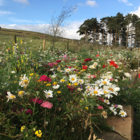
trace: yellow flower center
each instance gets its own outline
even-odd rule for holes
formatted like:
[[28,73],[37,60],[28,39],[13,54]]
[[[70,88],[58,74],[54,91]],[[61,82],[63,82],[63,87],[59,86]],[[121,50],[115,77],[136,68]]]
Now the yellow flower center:
[[49,92],[48,95],[51,95]]
[[103,92],[106,94],[109,92],[105,91]]
[[76,78],[71,78],[72,81],[76,80],[74,79]]
[[24,83],[27,84],[28,84],[28,80],[24,80]]
[[107,84],[107,82],[105,81],[102,82],[103,84]]
[[93,92],[94,94],[98,94],[98,92],[96,91]]
[[113,88],[108,88],[109,90],[114,91]]
[[11,99],[15,98],[15,95],[11,95]]
[[121,112],[122,115],[124,115],[124,112]]

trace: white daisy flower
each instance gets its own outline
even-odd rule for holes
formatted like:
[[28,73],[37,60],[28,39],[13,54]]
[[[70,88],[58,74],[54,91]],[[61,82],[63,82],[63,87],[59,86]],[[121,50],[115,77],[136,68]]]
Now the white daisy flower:
[[16,96],[12,94],[10,94],[12,93],[8,91],[7,94],[9,95],[5,97],[7,97],[8,98],[7,103],[9,100],[10,99],[13,99],[11,100],[16,99]]
[[120,109],[123,110],[123,106],[122,105],[119,105],[116,107]]
[[64,72],[68,73],[72,70],[69,68],[68,68],[64,70],[66,71]]
[[83,79],[79,79],[78,82],[79,84],[83,84],[84,82],[84,80]]
[[77,76],[75,75],[70,75],[69,78],[70,82],[74,83],[77,82]]
[[96,69],[96,65],[90,65],[89,68],[92,69]]
[[29,80],[26,76],[26,75],[25,73],[23,77],[20,77],[21,81],[19,82],[19,86],[24,87],[25,87],[29,84]]
[[109,105],[110,104],[109,100],[106,100],[105,98],[104,102]]
[[53,91],[51,90],[46,91],[48,90],[43,91],[45,92],[45,94],[46,98],[51,97],[53,97]]
[[94,96],[92,95],[100,96],[102,94],[101,89],[98,89],[100,88],[96,86],[93,90],[90,91],[90,95],[91,95]]
[[103,85],[109,85],[110,81],[109,79],[101,79],[100,82],[99,86],[101,87]]
[[51,75],[52,78],[55,78],[56,76],[56,74]]
[[111,93],[112,93],[117,96],[118,94],[117,90],[118,91],[120,91],[120,88],[119,87],[115,87],[117,86],[113,84],[109,84],[108,89],[110,92]]
[[125,111],[121,110],[119,114],[122,116],[120,117],[126,117],[127,115],[127,113]]
[[132,75],[129,73],[124,73],[125,76],[129,78],[131,78]]
[[81,88],[76,89],[79,91],[84,90]]

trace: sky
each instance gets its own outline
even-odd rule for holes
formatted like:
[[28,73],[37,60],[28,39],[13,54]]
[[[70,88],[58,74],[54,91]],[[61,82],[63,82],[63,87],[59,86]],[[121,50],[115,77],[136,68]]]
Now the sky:
[[65,33],[61,35],[66,38],[74,39],[78,39],[78,40],[83,36],[79,36],[77,32],[80,26],[84,21],[88,19],[95,18],[100,22],[100,19],[107,16],[115,16],[119,12],[123,14],[124,16],[130,13],[138,15],[140,18],[140,0],[0,0],[0,25],[2,28],[13,29],[32,31],[44,33],[47,33],[49,25],[51,21],[52,16],[56,17],[55,18],[59,16],[61,12],[63,7],[67,5],[69,7],[73,6],[77,6],[77,8],[72,15],[65,20],[66,24],[65,29]]

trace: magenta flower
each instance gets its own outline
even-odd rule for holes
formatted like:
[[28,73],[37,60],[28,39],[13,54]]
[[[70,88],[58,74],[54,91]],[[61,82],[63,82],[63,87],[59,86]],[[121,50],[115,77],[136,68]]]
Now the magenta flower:
[[39,100],[37,100],[37,103],[40,104],[43,102],[43,99]]
[[39,98],[38,97],[36,98],[30,99],[31,102],[37,103],[37,102]]
[[46,75],[42,75],[39,80],[41,81],[45,81],[50,82],[52,81],[51,78],[47,77]]
[[53,104],[47,101],[44,101],[41,105],[42,107],[50,109],[53,107]]

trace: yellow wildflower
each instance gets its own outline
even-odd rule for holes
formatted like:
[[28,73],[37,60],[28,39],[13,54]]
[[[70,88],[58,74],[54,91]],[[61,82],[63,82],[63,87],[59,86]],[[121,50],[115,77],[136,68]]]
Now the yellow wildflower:
[[26,92],[24,91],[19,91],[18,94],[19,97],[23,97],[23,94]]
[[87,107],[84,108],[87,110],[89,110],[89,108]]
[[35,73],[31,73],[30,76],[33,76],[34,74]]
[[45,85],[47,86],[51,86],[51,84],[49,83],[47,84]]
[[36,135],[39,137],[43,136],[42,135],[42,134],[41,130],[39,130],[35,132],[35,136]]
[[57,85],[57,82],[52,83],[55,85]]
[[25,128],[25,126],[23,126],[21,127],[21,131],[22,133]]
[[72,85],[76,86],[78,85],[78,84],[77,82]]
[[62,93],[60,92],[62,91],[57,91],[58,94]]

